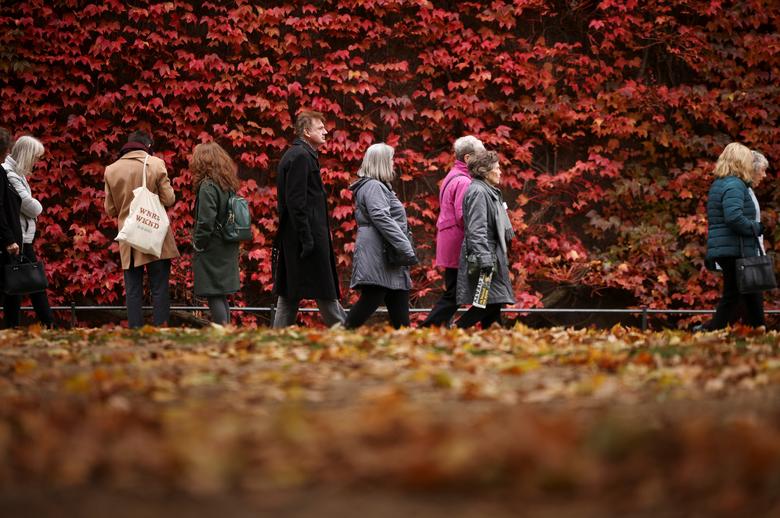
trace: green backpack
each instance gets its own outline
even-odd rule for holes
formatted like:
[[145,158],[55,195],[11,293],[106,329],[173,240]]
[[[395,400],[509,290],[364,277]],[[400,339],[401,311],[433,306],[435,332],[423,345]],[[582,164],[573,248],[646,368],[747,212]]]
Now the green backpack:
[[246,199],[231,192],[227,201],[227,209],[225,222],[220,229],[224,240],[230,242],[248,241],[252,240],[251,221],[251,213]]

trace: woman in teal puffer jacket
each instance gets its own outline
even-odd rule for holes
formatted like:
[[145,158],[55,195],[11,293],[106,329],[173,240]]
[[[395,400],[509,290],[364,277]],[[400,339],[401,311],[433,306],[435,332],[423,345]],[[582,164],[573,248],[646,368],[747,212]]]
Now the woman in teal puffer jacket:
[[706,264],[708,268],[723,270],[723,291],[713,319],[696,330],[711,330],[722,329],[734,320],[739,303],[744,301],[747,311],[747,324],[754,327],[764,326],[763,298],[761,293],[741,294],[737,286],[736,260],[741,257],[758,255],[759,238],[763,233],[763,226],[758,220],[758,204],[750,188],[764,177],[755,170],[752,151],[743,145],[731,142],[724,150],[717,161],[714,172],[715,179],[710,188],[707,205],[708,229]]

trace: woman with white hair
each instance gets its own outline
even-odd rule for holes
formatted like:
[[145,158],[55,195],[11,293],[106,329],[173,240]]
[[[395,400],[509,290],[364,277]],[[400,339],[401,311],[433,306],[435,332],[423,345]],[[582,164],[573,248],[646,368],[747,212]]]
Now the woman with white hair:
[[[21,136],[14,144],[10,154],[6,158],[2,165],[6,172],[10,186],[14,189],[21,199],[20,208],[20,220],[22,231],[22,243],[21,254],[32,262],[37,261],[33,245],[36,232],[36,225],[37,217],[42,213],[42,205],[33,195],[27,179],[31,174],[34,166],[43,157],[45,149],[40,141],[30,136]],[[30,298],[40,323],[50,328],[53,324],[53,317],[46,291],[31,294]],[[20,296],[6,295],[4,316],[6,327],[15,327],[19,325],[21,300]]]
[[395,178],[393,163],[394,148],[382,143],[369,146],[357,175],[359,179],[350,186],[353,193],[355,205],[355,216],[358,227],[353,259],[353,271],[349,287],[360,290],[360,299],[351,307],[344,327],[353,328],[363,325],[382,303],[387,307],[390,322],[396,328],[409,325],[409,292],[412,286],[408,266],[417,262],[413,246],[410,237],[405,209],[391,188],[391,183]]

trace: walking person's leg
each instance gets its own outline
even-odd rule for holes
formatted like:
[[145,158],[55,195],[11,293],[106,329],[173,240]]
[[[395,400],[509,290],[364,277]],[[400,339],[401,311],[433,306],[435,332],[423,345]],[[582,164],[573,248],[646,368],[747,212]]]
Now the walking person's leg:
[[486,308],[479,308],[472,306],[456,321],[455,326],[462,329],[471,327],[482,321],[486,314]]
[[225,325],[229,323],[229,309],[226,296],[222,295],[212,296],[207,297],[207,300],[211,315],[212,321],[214,324]]
[[719,258],[717,261],[722,268],[723,280],[723,291],[714,316],[712,320],[703,326],[707,330],[715,330],[725,328],[733,319],[733,315],[737,308],[740,300],[740,294],[738,290],[736,279],[736,258]]
[[387,290],[384,299],[388,312],[390,322],[393,327],[397,329],[403,326],[408,327],[410,323],[409,314],[409,290]]
[[743,295],[747,312],[747,317],[746,322],[748,326],[757,327],[764,326],[765,322],[763,304],[763,293],[759,292],[760,293],[752,293]]
[[300,301],[288,299],[287,297],[279,296],[277,300],[276,310],[273,324],[273,328],[282,328],[294,325],[296,321]]
[[444,272],[445,290],[441,297],[435,304],[428,316],[420,325],[420,327],[447,325],[458,309],[456,298],[458,269],[454,268],[446,268]]
[[348,314],[344,326],[349,329],[355,328],[363,325],[376,310],[385,298],[386,289],[382,287],[369,285],[359,286],[360,292],[360,297],[356,303],[352,306]]
[[[30,294],[31,302],[37,317],[41,324],[47,327],[52,327],[54,322],[53,313],[51,309],[46,291],[45,290],[41,292]],[[23,244],[22,254],[32,262],[36,262],[37,258],[32,244]]]
[[321,317],[327,326],[331,326],[338,323],[343,325],[346,319],[346,312],[337,299],[317,299],[316,302],[320,311]]
[[20,323],[20,317],[21,297],[17,295],[12,295],[4,294],[4,303],[3,307],[4,313],[4,327],[8,329],[18,327]]
[[156,326],[163,326],[168,324],[170,313],[169,282],[171,262],[169,259],[165,259],[151,262],[147,264],[147,269],[150,279],[150,287],[153,309],[153,324]]
[[501,310],[502,304],[487,304],[485,310],[485,314],[480,321],[482,329],[488,329],[492,324],[497,323],[501,324]]
[[126,303],[129,328],[137,328],[142,326],[144,322],[142,313],[143,293],[143,285],[144,271],[143,267],[134,267],[131,257],[130,268],[123,271],[126,295]]

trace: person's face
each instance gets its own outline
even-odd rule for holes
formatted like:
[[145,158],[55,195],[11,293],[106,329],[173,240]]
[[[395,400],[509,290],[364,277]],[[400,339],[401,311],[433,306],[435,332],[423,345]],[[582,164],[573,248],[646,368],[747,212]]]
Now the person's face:
[[498,161],[491,170],[487,174],[485,178],[487,182],[494,186],[499,186],[501,178],[501,172],[500,167]]
[[323,145],[326,141],[327,130],[326,129],[323,121],[317,119],[313,121],[309,128],[304,131],[304,135],[309,143],[314,147],[318,148]]
[[766,174],[766,168],[755,168],[752,177],[752,182],[753,186],[758,186],[763,179],[765,178]]

